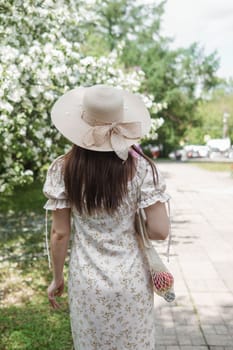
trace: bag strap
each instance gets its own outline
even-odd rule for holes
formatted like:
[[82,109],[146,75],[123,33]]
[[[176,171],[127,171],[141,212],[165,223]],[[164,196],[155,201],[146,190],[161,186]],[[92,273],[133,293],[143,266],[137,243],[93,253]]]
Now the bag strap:
[[[145,226],[145,221],[143,217],[145,216],[144,211],[139,209],[138,212],[140,225],[142,225],[142,230],[141,229],[143,242],[145,247],[149,248],[152,244],[148,236],[147,232],[146,227],[143,227],[144,224]],[[170,248],[172,239],[171,220],[171,212],[170,199],[168,199],[167,204],[167,208],[169,223],[169,228],[167,248],[166,254],[167,260],[167,262],[169,262],[170,254]],[[156,188],[157,183],[155,179],[154,169],[152,169],[153,178],[153,182],[156,190]],[[139,187],[138,201],[140,201],[141,194],[140,187]],[[143,181],[144,180],[147,173],[147,170],[144,175],[140,185],[142,185]]]
[[51,266],[51,261],[49,248],[48,237],[48,211],[46,208],[45,217],[45,234],[46,242],[45,240],[46,246],[46,251],[48,259],[48,265],[50,270]]
[[139,230],[140,235],[142,239],[144,247],[147,248],[151,248],[152,244],[150,239],[149,239],[146,227],[146,223],[145,218],[144,219],[145,214],[143,209],[138,209],[137,212],[137,222],[139,226],[138,228]]
[[172,237],[171,222],[171,213],[170,200],[169,198],[167,202],[168,210],[169,226],[168,240],[167,249],[166,255],[167,257],[167,262],[169,262],[170,254],[170,250]]

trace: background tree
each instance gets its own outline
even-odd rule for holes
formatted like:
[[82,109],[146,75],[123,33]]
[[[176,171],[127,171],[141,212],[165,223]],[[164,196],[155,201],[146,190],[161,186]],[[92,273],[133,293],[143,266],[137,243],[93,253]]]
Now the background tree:
[[[88,86],[97,83],[104,83],[130,89],[136,92],[142,91],[140,87],[145,76],[143,70],[127,69],[119,62],[117,50],[106,51],[104,55],[91,56],[82,51],[83,44],[86,34],[85,28],[89,28],[89,24],[95,21],[96,15],[95,11],[90,11],[88,3],[69,0],[62,2],[47,0],[33,1],[29,0],[5,1],[0,0],[0,99],[0,192],[10,191],[15,185],[27,183],[39,177],[43,176],[45,168],[50,161],[70,147],[51,124],[50,113],[51,107],[55,100],[67,90],[80,85]],[[156,107],[150,97],[142,95],[148,108]]]
[[206,99],[199,102],[198,107],[196,113],[198,118],[200,122],[198,126],[186,130],[185,136],[184,138],[187,143],[197,143],[203,144],[207,134],[211,138],[223,138],[223,117],[226,112],[228,116],[227,121],[227,135],[233,142],[233,87],[232,83],[223,82],[218,88],[213,89],[210,95]]
[[95,3],[95,11],[97,15],[95,24],[90,28],[88,35],[93,38],[95,32],[98,44],[102,41],[104,48],[108,47],[109,51],[114,49],[119,40],[123,43],[123,47],[120,58],[127,68],[134,67],[140,67],[145,73],[146,79],[140,88],[153,96],[154,101],[164,101],[167,105],[167,109],[160,112],[159,116],[164,118],[164,123],[159,130],[157,142],[164,144],[164,155],[168,154],[169,151],[178,144],[180,139],[184,136],[187,129],[195,127],[201,123],[199,116],[195,111],[200,100],[202,93],[212,88],[218,84],[218,80],[215,74],[219,64],[216,52],[206,56],[204,49],[196,43],[187,48],[183,48],[175,50],[171,49],[171,39],[161,36],[161,25],[165,2],[155,2],[148,4],[143,4],[130,0],[105,0],[101,1],[97,0]]

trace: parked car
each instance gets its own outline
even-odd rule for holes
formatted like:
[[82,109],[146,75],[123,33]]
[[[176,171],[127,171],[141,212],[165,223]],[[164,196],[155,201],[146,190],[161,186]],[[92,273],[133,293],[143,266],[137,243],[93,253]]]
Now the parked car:
[[210,151],[209,152],[209,156],[211,159],[218,158],[228,158],[232,148],[231,146],[231,142],[229,138],[224,138],[220,139],[210,139],[207,143],[208,146]]
[[146,151],[149,155],[151,157],[154,159],[156,159],[160,156],[161,148],[161,147],[157,145],[153,145],[149,144],[143,147],[144,151]]
[[186,153],[186,157],[189,158],[203,158],[208,157],[209,153],[209,147],[205,145],[187,145],[183,147]]
[[186,159],[186,155],[184,149],[177,149],[169,153],[168,157],[173,160],[182,160]]
[[210,159],[218,159],[225,158],[227,157],[227,153],[226,152],[222,152],[217,148],[211,148],[209,156]]
[[232,146],[228,153],[228,158],[233,159],[233,146]]

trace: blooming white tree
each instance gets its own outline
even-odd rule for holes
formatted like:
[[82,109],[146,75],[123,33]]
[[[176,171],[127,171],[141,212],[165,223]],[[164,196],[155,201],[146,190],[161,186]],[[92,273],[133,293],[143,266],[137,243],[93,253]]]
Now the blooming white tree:
[[[69,89],[79,85],[87,86],[98,83],[103,83],[130,89],[135,92],[139,92],[144,78],[144,73],[139,69],[125,71],[118,61],[118,49],[98,58],[82,54],[82,43],[84,36],[85,24],[95,20],[93,11],[88,11],[88,3],[67,1],[62,2],[50,0],[33,1],[29,0],[18,0],[1,4],[2,11],[0,15],[0,34],[1,38],[0,51],[0,124],[0,192],[10,191],[15,185],[27,183],[38,177],[43,176],[45,168],[52,159],[67,149],[67,143],[51,124],[49,113],[52,105],[57,98]],[[146,96],[142,95],[148,107],[157,111],[165,106],[152,104],[153,96]]]

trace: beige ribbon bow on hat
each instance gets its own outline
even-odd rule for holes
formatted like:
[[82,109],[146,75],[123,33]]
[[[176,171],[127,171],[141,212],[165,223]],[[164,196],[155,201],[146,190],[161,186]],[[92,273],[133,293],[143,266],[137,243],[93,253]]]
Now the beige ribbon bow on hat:
[[142,131],[141,128],[141,122],[125,122],[103,123],[96,122],[91,124],[90,121],[85,120],[88,124],[92,126],[84,136],[83,138],[83,142],[87,147],[94,146],[101,146],[109,138],[113,150],[117,155],[120,158],[125,161],[128,157],[128,146],[124,139],[133,139],[137,140],[141,138]]

